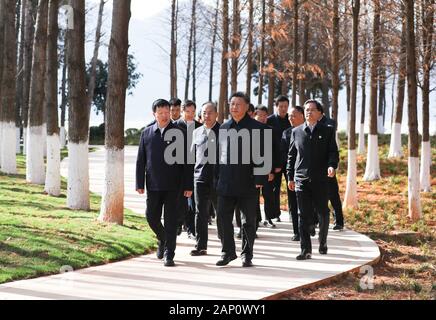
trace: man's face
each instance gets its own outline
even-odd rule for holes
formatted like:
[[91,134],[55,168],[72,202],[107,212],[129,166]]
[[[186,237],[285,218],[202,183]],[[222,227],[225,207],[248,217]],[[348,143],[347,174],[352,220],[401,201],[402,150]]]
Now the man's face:
[[289,103],[285,101],[280,101],[276,107],[276,111],[279,116],[283,118],[284,117],[285,117],[288,112],[289,107]]
[[230,102],[230,111],[232,118],[236,120],[237,121],[241,120],[245,115],[247,113],[249,106],[243,98],[237,97],[233,97]]
[[289,120],[291,124],[292,127],[297,127],[304,123],[305,119],[304,115],[300,112],[297,109],[293,108],[289,116]]
[[162,127],[166,126],[170,121],[170,111],[169,107],[165,106],[163,107],[158,107],[157,106],[156,111],[154,114],[156,120],[159,126]]
[[181,107],[179,106],[173,105],[170,107],[171,119],[176,120],[178,120],[180,118],[181,114]]
[[216,121],[217,117],[217,113],[212,105],[208,104],[202,107],[202,117],[204,125],[206,125],[206,127],[211,128],[214,124]]
[[316,104],[314,103],[309,103],[305,105],[305,117],[307,122],[310,123],[315,123],[321,118],[322,114],[317,108]]
[[265,124],[267,123],[268,113],[264,111],[260,110],[258,110],[257,112],[256,110],[255,120],[259,121],[260,122]]
[[195,117],[195,114],[196,110],[194,106],[185,106],[183,112],[183,117],[186,122],[190,121],[194,121]]

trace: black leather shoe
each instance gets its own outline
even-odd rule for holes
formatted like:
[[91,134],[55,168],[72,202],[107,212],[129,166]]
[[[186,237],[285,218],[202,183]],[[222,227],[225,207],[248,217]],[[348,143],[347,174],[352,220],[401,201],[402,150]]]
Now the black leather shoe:
[[224,266],[229,264],[229,263],[237,258],[236,253],[235,255],[229,256],[225,256],[221,257],[221,259],[215,264],[218,266]]
[[200,256],[207,255],[207,250],[200,250],[194,249],[196,250],[192,250],[190,253],[191,256]]
[[164,266],[167,267],[171,267],[175,266],[174,260],[172,259],[166,258],[164,261]]
[[294,235],[291,239],[291,241],[296,241],[294,242],[300,241],[300,236],[298,235]]
[[295,258],[298,260],[306,260],[311,259],[311,254],[309,253],[303,253],[299,255]]
[[253,264],[251,259],[245,258],[243,259],[242,260],[242,267],[253,267]]
[[281,222],[281,221],[280,217],[277,217],[276,222]]
[[344,226],[339,225],[335,225],[333,228],[333,230],[339,231],[344,229]]
[[328,250],[328,249],[327,245],[323,246],[320,246],[319,249],[319,253],[324,255],[327,254]]
[[163,259],[164,255],[164,246],[165,248],[163,241],[159,241],[158,247],[156,253],[156,255],[159,260]]

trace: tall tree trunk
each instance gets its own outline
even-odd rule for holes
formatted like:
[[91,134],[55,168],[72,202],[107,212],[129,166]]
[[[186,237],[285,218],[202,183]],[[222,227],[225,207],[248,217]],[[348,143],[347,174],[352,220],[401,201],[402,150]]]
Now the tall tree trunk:
[[240,52],[241,33],[240,30],[240,4],[239,0],[233,0],[233,31],[231,45],[232,50],[231,55],[232,56],[231,63],[231,92],[233,93],[238,91],[238,67]]
[[293,14],[294,12],[293,21],[293,63],[292,88],[292,107],[296,106],[297,97],[296,99],[297,92],[298,74],[298,52],[299,48],[298,43],[299,43],[298,36],[298,16],[299,2],[298,0],[294,0],[293,3]]
[[299,103],[302,107],[307,99],[306,94],[306,65],[308,61],[309,34],[310,22],[310,18],[308,10],[305,10],[304,15],[304,21],[303,42],[302,46],[301,67],[301,71],[302,75],[299,84]]
[[105,172],[105,181],[103,195],[99,220],[123,225],[124,199],[124,126],[125,104],[128,74],[127,64],[128,50],[129,46],[128,39],[128,35],[130,16],[130,0],[114,1],[111,37],[109,55],[109,65],[108,88],[106,114],[105,147],[106,151]]
[[192,100],[196,102],[196,92],[197,80],[196,76],[197,72],[197,19],[196,10],[194,10],[193,15],[193,41],[192,46],[193,56],[193,60],[192,67],[193,65],[192,72]]
[[185,92],[184,99],[187,100],[189,96],[189,91],[190,77],[191,71],[192,57],[193,37],[195,25],[196,0],[192,0],[191,22],[190,29],[188,48],[188,59],[186,72],[185,85]]
[[420,195],[419,168],[419,139],[418,126],[417,103],[417,79],[416,62],[415,39],[415,28],[414,23],[415,19],[414,8],[414,0],[406,0],[406,12],[407,34],[407,72],[408,94],[408,109],[409,131],[409,148],[408,171],[408,197],[409,217],[414,221],[416,221],[422,217]]
[[62,69],[61,92],[61,106],[60,104],[61,114],[60,121],[61,125],[60,130],[60,146],[62,149],[66,147],[66,143],[67,135],[65,128],[66,109],[67,107],[67,74],[66,43],[66,39],[65,37],[64,50],[64,59]]
[[[3,66],[4,58],[4,49],[5,45],[4,32],[5,25],[4,27],[6,17],[5,16],[5,11],[4,7],[5,5],[4,0],[0,0],[0,98],[2,95],[2,80],[3,72],[4,64]],[[0,99],[0,146],[3,145],[2,137],[3,127],[3,117],[2,106],[1,97]],[[2,154],[0,149],[0,168],[1,166],[1,158]]]
[[0,50],[4,50],[3,57],[3,68],[1,84],[2,88],[0,96],[2,105],[0,109],[2,113],[0,129],[2,129],[2,139],[0,147],[1,157],[1,171],[7,174],[14,174],[17,172],[16,161],[16,122],[15,116],[16,78],[16,69],[17,63],[16,56],[15,7],[15,0],[3,0],[4,16],[4,46],[0,46]]
[[422,36],[423,51],[424,55],[423,62],[423,74],[422,97],[423,119],[422,148],[421,157],[420,180],[421,190],[427,192],[431,192],[431,177],[430,173],[431,163],[431,150],[429,128],[430,119],[429,115],[430,111],[430,74],[433,61],[432,60],[433,43],[432,41],[433,37],[435,0],[422,0],[422,17],[423,21]]
[[218,106],[219,112],[218,119],[221,124],[226,116],[228,98],[228,59],[229,37],[229,7],[228,0],[223,0],[223,5],[222,28],[223,32],[222,37],[222,44],[221,67],[220,92],[219,98],[219,102]]
[[266,0],[262,0],[262,8],[261,15],[262,13],[261,35],[261,39],[259,59],[258,70],[259,75],[258,94],[258,105],[262,104],[263,98],[264,76],[264,70],[265,52],[265,48],[266,26]]
[[370,101],[370,130],[368,140],[368,148],[366,168],[364,178],[365,181],[371,181],[381,179],[378,149],[377,113],[378,74],[379,75],[378,69],[380,64],[380,47],[381,43],[380,26],[380,0],[373,0],[374,11],[373,32],[372,30],[373,40],[371,66],[371,80]]
[[91,62],[91,66],[90,77],[87,89],[87,104],[89,115],[88,117],[90,117],[92,103],[94,95],[96,80],[96,74],[98,57],[99,53],[101,34],[102,23],[104,8],[104,6],[107,0],[100,0],[98,15],[96,31],[95,36],[94,49],[93,56]]
[[251,94],[251,87],[253,68],[253,45],[254,39],[253,41],[254,23],[254,0],[248,0],[248,28],[247,32],[248,38],[247,66],[246,89],[246,93],[250,98]]
[[268,113],[271,114],[274,112],[275,87],[275,81],[276,79],[275,72],[277,60],[276,47],[276,43],[274,39],[273,31],[275,23],[275,7],[274,0],[269,0],[269,26],[270,30],[269,51],[269,64],[270,62],[268,77]]
[[217,36],[218,26],[219,1],[220,0],[217,0],[216,5],[214,20],[213,29],[213,33],[211,46],[210,59],[209,81],[209,101],[213,101],[213,83],[214,73],[215,53],[215,45]]
[[[378,132],[379,134],[383,134],[385,133],[384,122],[383,124],[384,113],[386,85],[385,86],[386,80],[386,69],[383,64],[382,60],[381,63],[379,71],[379,90],[378,101],[379,99],[378,106]],[[385,53],[381,54],[381,58],[383,59],[384,55],[384,54]],[[384,51],[383,48],[382,51]]]
[[[347,127],[346,134],[348,135],[349,131],[350,132],[349,128],[350,120],[350,115],[351,95],[351,77],[349,67],[349,62],[347,61],[345,61],[344,72],[345,72],[345,76],[346,96],[347,116]],[[348,52],[348,47],[347,50]]]
[[[21,153],[21,149],[20,144],[21,140],[22,120],[23,98],[23,72],[24,40],[24,30],[25,20],[26,4],[27,0],[18,1],[21,3],[20,14],[17,14],[17,39],[18,61],[17,69],[16,90],[16,96],[15,100],[16,104],[16,153],[19,154]],[[20,20],[18,23],[18,16]]]
[[88,149],[89,117],[87,105],[85,63],[85,50],[84,46],[85,38],[85,0],[76,0],[71,2],[74,15],[74,29],[69,29],[67,33],[68,40],[67,57],[68,67],[69,109],[69,141],[68,145],[69,155],[67,205],[70,209],[85,210],[89,210],[90,206],[89,197],[89,172]]
[[357,165],[356,142],[356,134],[355,130],[356,122],[356,110],[357,90],[358,76],[357,78],[358,68],[358,44],[360,0],[353,0],[352,3],[353,25],[352,30],[353,28],[352,53],[352,71],[351,96],[349,125],[348,142],[348,158],[347,181],[344,203],[344,207],[353,209],[357,208]]
[[332,67],[332,117],[338,124],[338,108],[339,86],[339,27],[339,17],[338,0],[333,0],[333,30],[332,34],[333,40],[333,44]]
[[45,192],[50,195],[55,196],[59,196],[61,191],[60,160],[60,143],[58,117],[58,57],[57,47],[58,35],[58,14],[59,0],[49,0],[48,32],[46,81],[45,85],[47,118],[47,168],[45,184]]
[[177,25],[177,0],[172,0],[171,5],[171,42],[170,65],[170,96],[173,98],[177,97],[177,43],[176,39]]
[[44,90],[44,83],[46,67],[47,28],[48,0],[39,0],[38,4],[36,30],[35,32],[33,53],[31,79],[29,100],[28,137],[27,141],[26,174],[26,178],[28,182],[36,184],[44,184],[45,178],[44,150],[46,147],[44,137]]
[[403,17],[400,50],[398,76],[396,102],[393,117],[394,117],[392,125],[390,147],[388,158],[401,158],[403,155],[402,147],[401,130],[403,114],[403,110],[405,94],[405,90],[407,71],[406,37],[406,20],[404,12],[404,5],[402,5],[402,13]]
[[365,128],[366,106],[366,88],[367,82],[366,78],[368,59],[368,51],[367,53],[368,45],[368,40],[367,33],[369,29],[368,26],[368,7],[367,2],[368,1],[364,0],[364,6],[365,10],[364,15],[365,19],[363,37],[362,42],[363,50],[363,54],[361,72],[362,72],[361,77],[361,112],[359,133],[358,144],[358,148],[357,153],[362,155],[366,152],[365,139]]

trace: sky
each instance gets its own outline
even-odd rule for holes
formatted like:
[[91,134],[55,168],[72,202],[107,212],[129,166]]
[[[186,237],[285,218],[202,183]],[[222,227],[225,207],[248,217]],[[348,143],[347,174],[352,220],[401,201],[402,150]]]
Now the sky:
[[[129,52],[134,55],[138,64],[138,71],[143,74],[132,95],[127,97],[126,106],[125,128],[142,128],[153,119],[151,108],[152,102],[159,98],[169,99],[169,57],[162,48],[169,48],[169,26],[165,21],[165,15],[169,15],[170,0],[155,0],[151,1],[137,0],[132,0],[132,16],[130,22],[129,41],[130,45]],[[88,0],[88,7],[92,8],[87,18],[86,30],[87,36],[86,53],[87,61],[90,61],[93,50],[93,42],[99,0]],[[108,1],[105,7],[105,14],[103,28],[105,35],[102,40],[106,45],[101,48],[99,58],[106,61],[108,53],[107,46],[109,41],[112,5],[112,1]],[[339,130],[345,130],[347,118],[345,100],[345,90],[341,90],[339,98]],[[208,100],[208,77],[203,77],[205,80],[198,82],[197,97],[197,104],[201,104]],[[436,134],[436,92],[432,92],[431,96],[430,115],[430,134]],[[386,123],[386,131],[390,132],[389,126],[391,115],[391,83],[387,89],[387,107],[388,111]],[[93,113],[90,120],[93,127],[104,122],[102,116],[97,116]],[[407,134],[407,99],[406,97],[402,131]],[[218,100],[219,84],[218,72],[216,74],[214,89],[214,100]],[[184,80],[181,76],[178,80],[179,95],[184,91]],[[243,89],[245,86],[245,75],[243,71],[238,80]],[[360,122],[360,92],[357,103],[357,122]],[[421,110],[418,110],[419,122],[419,128],[421,128]],[[422,106],[418,96],[418,109]],[[370,113],[366,111],[367,121]],[[253,101],[257,101],[256,97],[252,96]],[[207,0],[206,2],[215,2],[212,0]],[[366,94],[369,96],[369,87]],[[356,129],[360,128],[357,123]]]

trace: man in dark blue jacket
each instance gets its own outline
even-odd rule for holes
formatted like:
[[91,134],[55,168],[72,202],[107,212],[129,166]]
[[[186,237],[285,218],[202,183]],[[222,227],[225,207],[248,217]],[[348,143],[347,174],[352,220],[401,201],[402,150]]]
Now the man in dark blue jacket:
[[[241,255],[243,267],[252,267],[253,248],[256,231],[256,209],[258,190],[267,182],[267,176],[272,167],[272,159],[266,159],[263,163],[253,155],[252,148],[259,150],[265,150],[260,139],[254,139],[256,134],[266,130],[264,125],[253,119],[247,113],[250,99],[243,93],[238,92],[232,95],[230,101],[230,107],[231,119],[221,125],[219,141],[219,165],[216,166],[218,179],[217,184],[218,205],[217,214],[217,223],[222,245],[222,256],[216,265],[223,266],[237,258],[235,248],[233,220],[235,208],[238,207],[242,216],[242,251]],[[272,149],[263,153],[271,158]],[[272,142],[272,135],[270,131],[271,143],[264,143],[270,147]]]
[[[170,107],[168,101],[160,99],[153,103],[153,112],[157,123],[144,129],[141,135],[136,166],[136,189],[139,194],[144,194],[146,188],[147,194],[147,200],[146,217],[148,222],[158,239],[158,244],[157,257],[164,260],[164,266],[174,266],[174,258],[176,245],[178,213],[177,202],[177,196],[180,189],[184,189],[184,197],[191,197],[193,189],[192,170],[189,165],[182,163],[169,164],[166,158],[165,150],[172,144],[177,142],[175,137],[170,141],[165,140],[165,134],[172,132],[177,132],[183,141],[177,141],[186,147],[186,135],[178,126],[171,122],[170,115]],[[162,206],[164,209],[164,227],[161,222],[162,210]]]
[[297,256],[297,260],[311,259],[312,247],[310,236],[310,231],[314,222],[314,212],[318,212],[320,220],[319,243],[319,254],[327,254],[327,238],[329,223],[328,194],[328,183],[327,178],[335,176],[339,160],[339,154],[335,138],[335,130],[318,122],[318,120],[323,111],[322,105],[316,100],[308,100],[305,104],[305,113],[306,123],[292,130],[292,132],[287,164],[288,188],[296,191],[300,217],[299,225],[300,231],[301,254]]
[[195,153],[194,182],[195,214],[196,248],[190,252],[191,256],[199,256],[207,254],[208,231],[208,223],[211,204],[215,210],[217,206],[215,184],[215,165],[217,164],[219,131],[220,125],[217,121],[217,106],[212,102],[206,102],[201,109],[201,114],[204,125],[194,130],[192,148]]

